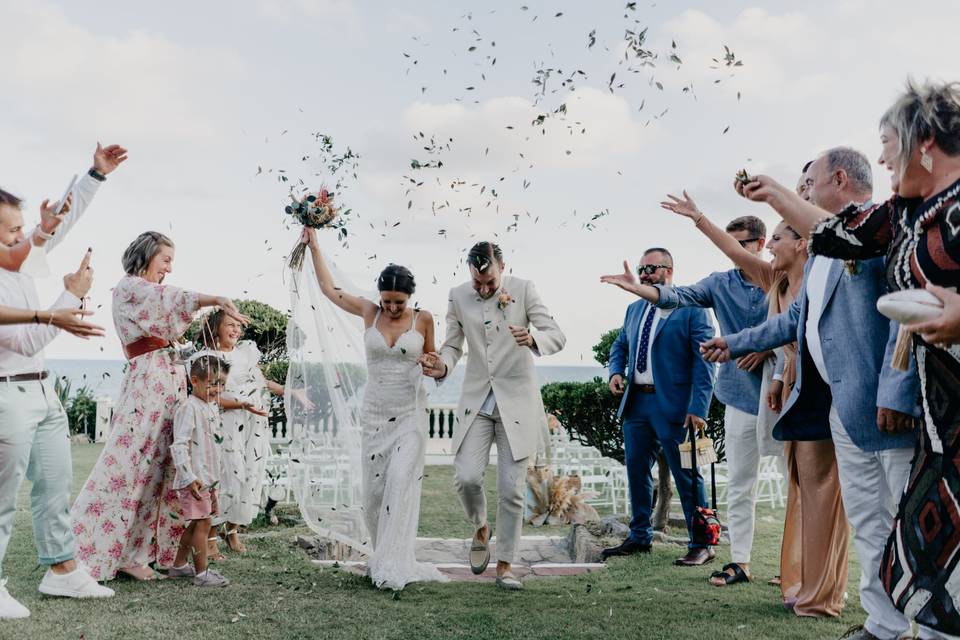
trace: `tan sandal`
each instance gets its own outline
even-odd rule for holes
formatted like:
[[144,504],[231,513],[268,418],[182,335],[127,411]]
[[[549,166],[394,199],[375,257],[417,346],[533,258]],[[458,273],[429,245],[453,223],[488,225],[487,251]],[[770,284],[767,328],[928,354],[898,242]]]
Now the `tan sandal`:
[[215,535],[214,537],[208,537],[207,557],[209,561],[214,561],[223,560],[225,557],[220,550],[218,543],[218,539]]
[[[222,530],[220,534],[231,550],[237,553],[243,553],[247,551],[246,547],[239,538],[239,532],[237,528],[230,530]],[[230,539],[232,535],[234,539]]]
[[150,567],[146,565],[139,565],[141,566],[129,567],[124,567],[117,570],[117,575],[122,575],[128,578],[138,581],[151,581],[159,579],[158,574]]

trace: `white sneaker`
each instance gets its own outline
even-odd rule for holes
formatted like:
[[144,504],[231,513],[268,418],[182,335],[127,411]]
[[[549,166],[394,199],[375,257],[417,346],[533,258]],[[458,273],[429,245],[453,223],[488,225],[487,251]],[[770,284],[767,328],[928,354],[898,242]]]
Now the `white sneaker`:
[[23,605],[11,596],[6,588],[6,578],[0,581],[0,619],[17,619],[28,618],[31,612]]
[[58,574],[48,569],[39,586],[39,591],[44,594],[52,596],[79,598],[106,598],[114,596],[114,590],[99,584],[89,575],[84,567],[78,564],[75,570],[66,574]]

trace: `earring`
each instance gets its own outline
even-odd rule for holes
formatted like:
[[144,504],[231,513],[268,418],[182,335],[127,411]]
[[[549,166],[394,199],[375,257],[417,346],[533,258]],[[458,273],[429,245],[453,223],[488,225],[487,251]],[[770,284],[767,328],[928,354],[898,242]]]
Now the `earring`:
[[921,149],[920,163],[923,168],[929,173],[933,173],[933,158],[928,154],[926,149]]

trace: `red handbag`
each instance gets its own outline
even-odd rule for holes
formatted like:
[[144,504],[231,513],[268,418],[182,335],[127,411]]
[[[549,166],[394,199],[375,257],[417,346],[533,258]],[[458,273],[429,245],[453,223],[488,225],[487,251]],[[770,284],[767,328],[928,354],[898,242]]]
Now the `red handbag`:
[[[697,505],[691,520],[691,539],[694,544],[701,545],[715,546],[719,544],[722,526],[716,506],[716,498],[715,463],[711,462],[711,470],[712,508]],[[691,469],[694,491],[696,486],[697,474],[696,448],[695,444],[691,449],[692,462]],[[696,443],[695,428],[692,423],[689,428],[690,443]]]

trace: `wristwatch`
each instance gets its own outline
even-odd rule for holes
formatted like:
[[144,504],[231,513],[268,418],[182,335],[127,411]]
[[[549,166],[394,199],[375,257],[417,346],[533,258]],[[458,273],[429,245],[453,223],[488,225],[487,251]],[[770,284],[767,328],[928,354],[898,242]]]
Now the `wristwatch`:
[[100,182],[104,182],[107,178],[106,176],[98,171],[94,168],[89,168],[88,175]]

